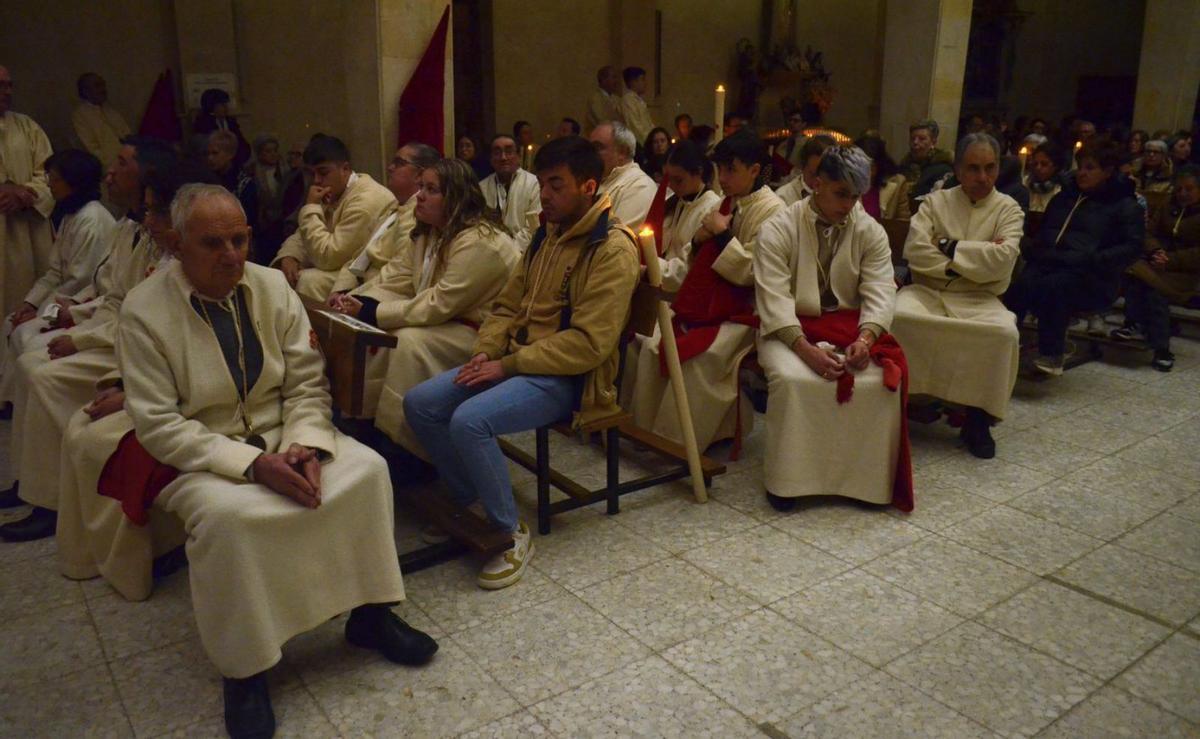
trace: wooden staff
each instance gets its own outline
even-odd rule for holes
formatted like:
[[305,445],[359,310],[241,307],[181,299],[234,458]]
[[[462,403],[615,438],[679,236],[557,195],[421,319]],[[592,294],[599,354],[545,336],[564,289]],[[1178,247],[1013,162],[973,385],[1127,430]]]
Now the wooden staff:
[[[661,337],[660,351],[664,352],[670,381],[673,389],[692,482],[694,496],[697,502],[704,503],[708,499],[694,427],[685,388],[682,370],[672,326],[668,303],[660,299],[657,303],[657,319]],[[653,230],[647,226],[639,232],[639,240],[643,253],[646,266],[646,277],[648,284],[657,289],[662,289],[662,275]]]

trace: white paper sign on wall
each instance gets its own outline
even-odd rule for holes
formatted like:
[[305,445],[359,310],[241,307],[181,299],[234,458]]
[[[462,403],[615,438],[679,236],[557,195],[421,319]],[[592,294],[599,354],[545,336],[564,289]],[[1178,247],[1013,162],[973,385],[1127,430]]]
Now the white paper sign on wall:
[[187,105],[190,110],[198,110],[200,106],[200,100],[204,91],[214,88],[223,90],[230,95],[230,112],[236,112],[238,108],[238,100],[236,74],[230,73],[190,73],[185,75],[185,84]]

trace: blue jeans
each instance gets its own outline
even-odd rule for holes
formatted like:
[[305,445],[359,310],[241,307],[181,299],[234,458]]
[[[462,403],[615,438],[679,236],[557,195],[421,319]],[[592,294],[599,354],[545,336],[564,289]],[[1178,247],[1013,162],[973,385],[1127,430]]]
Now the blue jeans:
[[505,379],[496,384],[471,388],[454,384],[457,368],[434,377],[410,390],[404,397],[404,416],[436,466],[454,501],[464,507],[478,498],[492,522],[503,531],[516,531],[518,519],[507,463],[496,439],[498,435],[524,431],[567,419],[573,411],[578,392],[575,378],[569,376],[522,375]]

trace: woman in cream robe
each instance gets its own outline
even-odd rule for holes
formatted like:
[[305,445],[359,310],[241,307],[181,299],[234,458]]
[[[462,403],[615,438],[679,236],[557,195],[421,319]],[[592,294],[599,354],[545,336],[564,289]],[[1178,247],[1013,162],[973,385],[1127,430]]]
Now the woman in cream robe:
[[[141,285],[125,300],[120,327],[121,371],[126,390],[126,405],[142,445],[152,457],[182,473],[158,495],[153,507],[179,518],[185,528],[193,605],[202,645],[222,675],[232,679],[256,675],[280,661],[283,642],[361,604],[395,602],[405,598],[394,540],[392,492],[386,462],[369,448],[334,430],[323,360],[302,303],[280,272],[246,263],[232,305],[261,346],[261,369],[241,404],[220,341],[193,301],[200,300],[177,260]],[[243,417],[270,453],[297,444],[323,453],[320,506],[310,509],[244,476],[263,450],[249,442]],[[214,312],[233,301],[208,302]]]
[[[743,437],[753,425],[753,411],[739,389],[738,369],[742,360],[754,347],[754,329],[750,326],[727,322],[722,324],[714,342],[706,351],[682,364],[683,376],[699,449],[703,450],[716,441],[735,437],[740,426]],[[784,203],[764,184],[749,194],[736,199],[730,228],[733,236],[712,267],[720,276],[736,285],[754,286],[752,262],[760,229],[765,222],[785,209]],[[636,425],[682,444],[677,406],[667,378],[661,375],[659,354],[661,346],[646,344],[638,355],[632,411]]]
[[[798,316],[821,316],[822,309],[817,212],[810,197],[792,205],[762,227],[754,256],[757,307],[761,322],[757,356],[769,380],[764,480],[768,493],[784,498],[819,495],[840,495],[883,505],[891,501],[901,432],[902,396],[883,387],[883,371],[872,362],[856,374],[851,402],[838,404],[834,384],[814,372],[780,336],[803,336]],[[895,288],[888,237],[882,227],[857,202],[843,222],[828,228],[833,251],[827,274],[827,287],[837,304],[829,309],[860,309],[859,325],[886,331],[891,325]]]

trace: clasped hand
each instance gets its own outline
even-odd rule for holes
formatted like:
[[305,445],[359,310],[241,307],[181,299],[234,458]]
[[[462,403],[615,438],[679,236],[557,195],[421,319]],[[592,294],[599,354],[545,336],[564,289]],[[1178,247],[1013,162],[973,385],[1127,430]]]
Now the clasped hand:
[[860,338],[848,346],[844,357],[831,349],[825,349],[809,342],[801,336],[794,345],[792,350],[819,376],[828,381],[835,381],[850,370],[860,371],[866,368],[870,358],[868,345],[865,339]]
[[306,508],[315,509],[321,505],[320,464],[317,450],[293,443],[286,451],[275,453],[264,453],[258,456],[252,465],[254,482],[265,486],[278,493],[290,498]]
[[353,296],[343,293],[335,293],[329,297],[328,304],[334,311],[357,318],[362,308],[363,303]]
[[500,381],[506,376],[499,360],[489,360],[485,352],[476,355],[466,364],[461,367],[455,377],[455,384],[472,387]]

